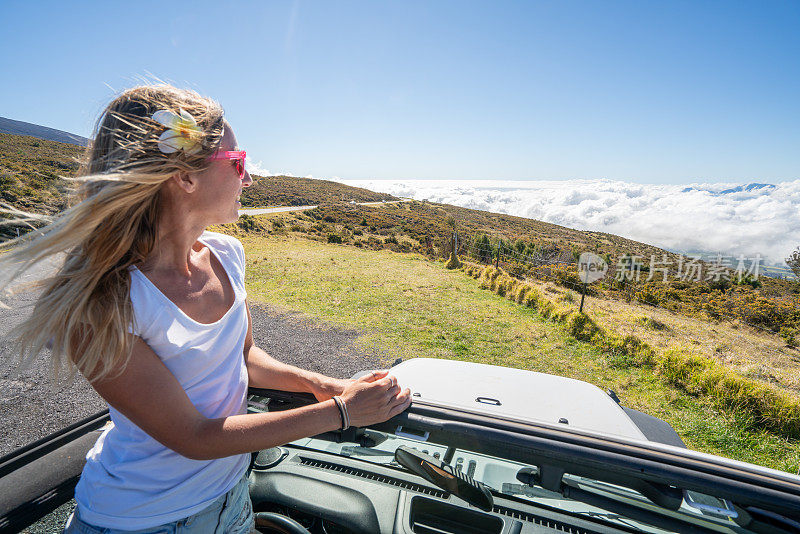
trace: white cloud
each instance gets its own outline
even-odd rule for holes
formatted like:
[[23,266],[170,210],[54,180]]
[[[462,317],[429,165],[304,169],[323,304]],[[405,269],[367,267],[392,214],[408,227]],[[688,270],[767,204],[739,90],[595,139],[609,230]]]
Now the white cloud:
[[696,251],[751,256],[759,253],[771,263],[782,264],[785,257],[800,244],[800,180],[759,187],[728,183],[677,185],[646,185],[607,180],[541,181],[490,181],[422,180],[391,181],[377,180],[338,180],[346,184],[401,196],[532,218],[583,230],[604,231],[678,252]]
[[269,170],[262,166],[262,161],[260,160],[256,162],[249,159],[246,162],[246,168],[248,173],[257,175],[262,176],[272,176],[273,174]]

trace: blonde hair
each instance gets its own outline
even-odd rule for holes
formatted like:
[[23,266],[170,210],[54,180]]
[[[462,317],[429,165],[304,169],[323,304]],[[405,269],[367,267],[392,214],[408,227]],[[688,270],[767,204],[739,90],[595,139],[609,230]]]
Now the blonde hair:
[[[54,276],[37,284],[44,289],[29,320],[14,330],[22,363],[31,360],[46,346],[51,347],[55,372],[65,364],[93,381],[120,375],[129,361],[133,338],[129,333],[134,319],[129,294],[130,286],[129,267],[145,261],[156,246],[162,184],[178,172],[197,172],[208,168],[207,157],[218,149],[223,133],[223,111],[219,104],[192,91],[179,89],[169,85],[150,85],[133,88],[122,93],[109,104],[99,119],[75,182],[76,186],[69,207],[42,229],[2,245],[15,245],[0,261],[5,272],[12,263],[15,269],[5,285],[31,266],[55,254],[66,253],[65,260]],[[181,109],[192,115],[200,128],[200,150],[192,155],[182,151],[166,154],[159,149],[157,141],[166,128],[151,118],[156,111],[167,110],[179,114]]]

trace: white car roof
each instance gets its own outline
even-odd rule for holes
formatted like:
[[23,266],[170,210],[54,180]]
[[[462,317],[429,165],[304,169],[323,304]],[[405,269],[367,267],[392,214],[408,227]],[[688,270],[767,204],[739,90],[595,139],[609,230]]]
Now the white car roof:
[[417,358],[405,361],[393,367],[390,372],[402,387],[409,387],[417,399],[445,407],[457,408],[536,423],[558,424],[561,419],[567,427],[638,440],[647,439],[617,403],[598,387],[583,381],[525,370],[460,361]]

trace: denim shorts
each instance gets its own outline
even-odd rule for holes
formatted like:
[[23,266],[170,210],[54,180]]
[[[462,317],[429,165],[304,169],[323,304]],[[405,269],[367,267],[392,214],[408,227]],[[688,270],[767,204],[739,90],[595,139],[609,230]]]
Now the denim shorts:
[[81,520],[79,507],[75,509],[67,521],[64,530],[64,534],[212,534],[246,534],[254,530],[254,515],[249,494],[248,471],[234,487],[198,513],[174,522],[150,528],[135,531],[112,529],[93,526]]

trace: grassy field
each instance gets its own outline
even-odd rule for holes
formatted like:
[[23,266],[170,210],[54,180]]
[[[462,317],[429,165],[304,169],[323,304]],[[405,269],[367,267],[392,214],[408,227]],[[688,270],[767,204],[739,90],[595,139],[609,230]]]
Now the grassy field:
[[420,256],[383,251],[370,251],[283,236],[260,237],[243,235],[242,240],[248,253],[248,289],[251,300],[301,312],[310,317],[362,330],[358,343],[386,354],[388,365],[395,357],[423,357],[452,358],[553,373],[580,379],[617,392],[624,404],[668,420],[691,448],[792,472],[800,466],[800,444],[763,431],[753,431],[747,421],[733,413],[720,413],[706,402],[665,384],[648,369],[611,367],[601,350],[569,337],[561,326],[540,318],[535,312],[479,288],[477,281]]

